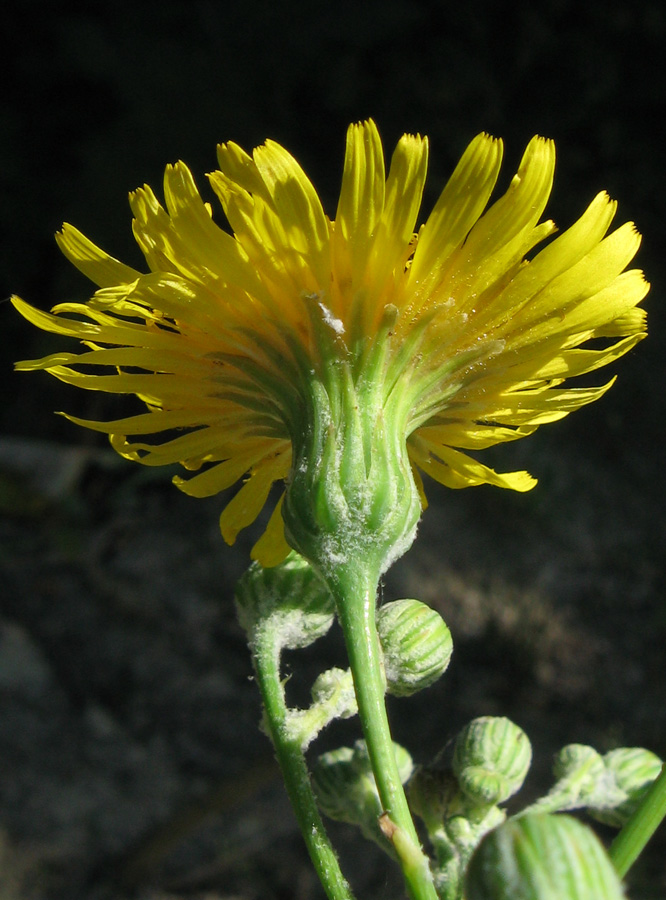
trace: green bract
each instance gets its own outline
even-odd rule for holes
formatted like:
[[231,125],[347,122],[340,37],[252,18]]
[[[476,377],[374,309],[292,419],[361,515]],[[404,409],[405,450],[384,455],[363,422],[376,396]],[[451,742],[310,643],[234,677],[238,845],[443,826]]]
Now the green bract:
[[336,345],[336,335],[322,326],[320,352],[330,344],[330,360],[325,380],[312,379],[306,386],[308,411],[300,423],[299,433],[294,436],[294,461],[282,508],[287,541],[314,565],[335,593],[339,582],[362,558],[366,567],[380,575],[412,545],[421,511],[421,502],[408,457],[405,439],[408,411],[397,392],[386,399],[384,385],[387,336],[396,313],[395,308],[383,324],[383,334],[378,335],[359,373],[353,373],[350,363],[334,358],[342,352]]

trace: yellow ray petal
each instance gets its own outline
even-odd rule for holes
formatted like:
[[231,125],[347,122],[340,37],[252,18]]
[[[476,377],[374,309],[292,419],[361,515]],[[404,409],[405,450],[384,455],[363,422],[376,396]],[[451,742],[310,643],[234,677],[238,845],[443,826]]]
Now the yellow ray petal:
[[385,182],[384,156],[380,138],[375,123],[371,120],[351,125],[347,132],[345,159],[340,196],[336,216],[336,240],[341,237],[348,246],[352,272],[362,274],[366,264],[372,237],[384,210]]
[[452,422],[448,424],[426,425],[417,430],[415,434],[432,445],[454,445],[460,449],[471,450],[485,449],[496,444],[517,440],[534,432],[537,426],[524,426],[520,428],[511,428],[495,425],[485,425],[477,423],[466,423],[462,429],[459,423]]
[[535,136],[528,145],[522,159],[517,173],[505,194],[491,206],[472,229],[465,244],[465,257],[468,268],[473,268],[478,262],[494,253],[524,230],[534,227],[542,214],[551,191],[555,164],[555,149],[554,142]]
[[393,155],[386,187],[386,193],[384,209],[376,228],[367,265],[366,280],[370,295],[378,298],[373,316],[366,316],[369,328],[376,327],[377,317],[387,302],[392,302],[394,298],[389,285],[385,287],[388,278],[399,279],[400,287],[405,275],[405,266],[412,249],[411,245],[417,216],[421,203],[427,169],[428,141],[419,136],[403,135]]
[[[292,247],[302,253],[307,254],[316,270],[326,261],[329,235],[327,221],[317,193],[297,162],[285,149],[273,141],[269,141],[254,150],[254,160],[270,195],[284,238],[284,249]],[[321,279],[326,285],[326,277]]]
[[272,444],[268,449],[265,444],[252,452],[248,452],[247,448],[239,447],[239,454],[221,463],[190,479],[184,479],[179,476],[174,477],[173,482],[178,488],[188,495],[201,498],[214,495],[230,487],[234,484],[260,460],[266,457],[267,453],[272,453],[273,448]]
[[191,173],[187,166],[181,162],[166,168],[164,181],[165,199],[174,231],[180,239],[179,260],[184,256],[195,262],[197,272],[205,273],[204,281],[210,276],[223,282],[239,286],[250,294],[256,294],[261,287],[253,271],[247,264],[238,242],[219,228],[212,220],[208,209],[202,200]]
[[410,454],[422,469],[433,478],[448,487],[456,489],[483,484],[489,484],[522,492],[532,489],[537,481],[526,472],[498,473],[457,450],[444,446],[434,447],[423,441],[424,449],[414,450],[411,444],[409,446]]
[[638,333],[629,336],[602,350],[587,350],[581,349],[565,350],[560,354],[551,358],[539,369],[532,374],[534,378],[574,377],[582,374],[586,374],[612,362],[631,350],[640,341],[645,337],[646,333]]
[[60,232],[56,233],[56,241],[63,254],[89,279],[101,287],[133,282],[141,273],[110,256],[94,244],[77,229],[65,222]]
[[[121,434],[125,436],[155,434],[181,428],[192,428],[202,425],[201,420],[197,416],[197,411],[189,408],[184,410],[175,410],[171,411],[157,410],[132,416],[105,422],[101,422],[81,418],[64,413],[65,418],[81,426],[100,432],[110,434]],[[209,424],[221,425],[225,417],[220,414],[217,419],[212,418],[207,420]]]
[[286,477],[289,467],[290,460],[283,454],[266,461],[256,467],[252,472],[249,478],[227,505],[220,516],[220,529],[223,537],[228,544],[233,544],[239,532],[255,521],[264,506],[273,483]]
[[272,513],[265,531],[261,537],[255,544],[251,551],[251,558],[266,568],[273,567],[282,563],[292,549],[286,542],[282,514],[282,506],[285,494],[282,494]]
[[430,285],[439,271],[445,266],[451,254],[463,241],[487,204],[498,177],[502,155],[502,143],[485,134],[480,134],[468,146],[421,231],[409,275],[409,281],[415,291],[423,283]]
[[218,145],[217,154],[221,173],[225,175],[230,183],[234,183],[248,193],[261,197],[266,203],[270,203],[270,194],[256,164],[255,160],[238,145],[233,142],[229,142]]
[[606,192],[598,194],[577,222],[538,253],[534,259],[520,270],[502,295],[501,302],[508,309],[512,309],[538,294],[547,285],[560,275],[575,265],[596,247],[607,231],[615,214],[617,204],[610,200]]
[[540,388],[533,390],[508,391],[498,397],[490,397],[478,404],[470,403],[466,411],[470,418],[474,416],[475,409],[483,408],[482,418],[511,425],[542,424],[560,419],[569,413],[602,397],[615,381],[614,377],[607,384],[597,387],[560,390],[556,388]]
[[203,427],[159,444],[146,444],[138,441],[129,443],[123,434],[110,433],[111,446],[122,456],[148,466],[168,465],[177,462],[190,466],[194,463],[198,467],[205,461],[218,458],[222,454],[219,449],[225,445],[225,435],[223,430],[207,427]]
[[[650,287],[639,270],[629,270],[617,276],[613,282],[603,290],[565,302],[559,307],[557,301],[558,290],[554,286],[548,308],[549,314],[534,322],[526,317],[516,316],[514,333],[508,337],[507,344],[516,350],[531,344],[537,348],[541,340],[558,334],[562,336],[600,329],[626,314],[645,297]],[[575,281],[562,281],[560,299],[569,291],[578,289]],[[562,279],[567,279],[569,273],[565,273]],[[592,279],[597,276],[592,272]]]

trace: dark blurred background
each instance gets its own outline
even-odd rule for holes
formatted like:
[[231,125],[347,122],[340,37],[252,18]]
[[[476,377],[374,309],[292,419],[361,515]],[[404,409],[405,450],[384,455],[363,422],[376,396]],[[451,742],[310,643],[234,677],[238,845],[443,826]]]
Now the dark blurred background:
[[[662,2],[465,2],[212,2],[61,3],[10,3],[1,16],[5,69],[0,83],[1,297],[16,293],[39,307],[87,298],[92,287],[61,257],[51,236],[64,220],[71,222],[111,254],[139,268],[142,262],[131,235],[127,192],[146,181],[159,192],[164,165],[179,158],[188,162],[204,194],[218,141],[233,140],[249,149],[271,136],[292,151],[316,185],[330,215],[335,212],[347,124],[372,115],[380,127],[387,155],[405,130],[430,135],[431,157],[426,208],[433,202],[469,139],[481,129],[505,138],[505,185],[527,141],[536,132],[556,139],[559,165],[549,215],[565,228],[602,188],[620,201],[619,221],[634,219],[645,238],[637,263],[649,276],[650,337],[617,365],[618,384],[598,403],[520,443],[485,456],[500,468],[526,467],[541,481],[526,497],[486,488],[452,493],[435,486],[416,547],[387,577],[384,596],[415,595],[441,608],[454,633],[454,664],[441,683],[420,698],[392,705],[395,733],[423,763],[472,715],[508,714],[530,733],[537,757],[527,797],[548,786],[550,756],[566,742],[589,742],[601,749],[640,743],[666,756],[663,437],[664,407],[664,160],[666,8]],[[52,415],[56,408],[89,418],[114,418],[117,401],[70,389],[42,374],[16,376],[11,363],[65,348],[62,340],[36,332],[5,302],[0,305],[2,386],[0,413],[0,697],[0,899],[211,897],[217,900],[307,900],[321,897],[284,800],[266,739],[256,730],[259,713],[243,638],[234,620],[231,596],[253,536],[226,549],[216,528],[222,500],[192,501],[171,488],[169,474],[116,459],[102,439]],[[400,897],[400,884],[378,856],[336,826],[345,865],[360,897]],[[634,900],[664,896],[666,842],[662,834],[631,876]],[[304,658],[306,674],[341,658],[336,637]],[[321,747],[353,739],[353,731],[334,728]]]

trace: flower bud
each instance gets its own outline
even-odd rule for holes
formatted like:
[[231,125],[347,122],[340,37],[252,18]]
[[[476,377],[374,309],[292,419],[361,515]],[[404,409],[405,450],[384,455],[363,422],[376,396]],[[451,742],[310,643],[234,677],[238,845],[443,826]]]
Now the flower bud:
[[407,784],[407,794],[410,807],[415,814],[422,818],[430,830],[439,826],[449,816],[463,814],[467,805],[461,795],[457,780],[449,769],[435,765],[418,767]]
[[[354,748],[344,747],[323,754],[317,759],[312,772],[312,782],[319,805],[323,813],[333,820],[359,825],[365,835],[383,846],[386,842],[378,824],[383,810],[377,790],[365,741],[356,741]],[[393,747],[400,776],[403,783],[409,778],[413,770],[413,764],[409,752],[394,742]]]
[[445,671],[450,661],[452,650],[452,639],[448,628],[439,614],[422,602],[412,599],[400,599],[380,607],[377,614],[377,628],[383,652],[388,692],[396,696],[408,696],[434,683]]
[[618,876],[607,854],[592,830],[568,815],[534,813],[505,822],[486,836],[476,850],[468,866],[465,881],[465,897],[469,900],[577,900],[624,900],[625,896]]
[[312,296],[310,309],[318,320],[318,350],[324,362],[326,378],[311,377],[308,381],[306,402],[298,405],[302,416],[293,435],[292,462],[282,512],[287,542],[313,563],[332,589],[344,593],[341,583],[357,566],[356,560],[363,560],[365,569],[378,577],[412,545],[422,507],[404,437],[405,423],[410,411],[408,404],[400,404],[398,391],[391,403],[383,404],[383,381],[384,363],[390,343],[385,339],[398,310],[387,311],[375,336],[360,371],[355,371],[343,339],[326,326],[322,329],[320,301]]
[[653,753],[642,748],[619,748],[606,754],[603,759],[606,769],[612,778],[623,799],[611,808],[605,805],[588,809],[590,813],[596,820],[614,827],[622,827],[638,806],[652,783],[660,773],[662,765],[661,759]]
[[608,799],[612,792],[615,802],[619,799],[611,779],[608,778],[604,762],[600,754],[590,746],[578,744],[571,744],[566,746],[556,755],[552,772],[558,780],[552,792],[561,796],[560,809],[575,809]]
[[591,790],[597,781],[603,778],[605,767],[601,755],[592,747],[580,744],[570,744],[562,748],[555,757],[553,765],[553,773],[557,779],[570,779],[574,777],[588,784]]
[[[412,757],[408,751],[398,743],[394,741],[392,745],[397,768],[401,783],[405,784],[412,775],[414,768]],[[372,767],[367,746],[364,740],[358,740],[354,746],[354,753],[353,764],[359,773],[372,774]]]
[[506,800],[520,789],[531,765],[531,745],[526,734],[506,717],[480,717],[469,723],[458,735],[455,744],[452,767],[461,789],[471,801],[480,805],[488,805],[500,803]]
[[318,676],[311,688],[311,694],[314,706],[327,707],[335,718],[349,718],[357,714],[358,710],[357,702],[353,684],[353,679],[349,669],[345,670],[335,667],[325,671]]
[[[312,780],[318,803],[323,813],[333,820],[356,824],[364,814],[367,793],[360,781],[359,774],[352,763],[354,752],[351,747],[342,747],[319,756],[312,771]],[[382,813],[378,802],[377,815]]]
[[593,810],[613,810],[627,799],[627,794],[619,787],[600,754],[592,747],[580,744],[570,744],[561,749],[554,759],[553,772],[557,780],[548,793],[536,801],[520,814],[537,812],[544,813],[553,813],[585,808]]
[[257,563],[253,564],[239,580],[236,591],[236,599],[239,621],[251,639],[257,624],[264,623],[269,619],[279,635],[279,643],[282,648],[293,649],[306,647],[327,633],[334,619],[334,601],[329,591],[306,560],[292,551],[283,563],[271,568],[264,568]]

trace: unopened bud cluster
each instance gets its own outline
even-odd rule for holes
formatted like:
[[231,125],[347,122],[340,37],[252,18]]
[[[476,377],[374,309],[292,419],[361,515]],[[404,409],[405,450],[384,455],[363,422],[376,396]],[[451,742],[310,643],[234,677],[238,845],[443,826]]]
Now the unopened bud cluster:
[[624,825],[661,769],[662,761],[654,754],[642,748],[619,748],[602,755],[589,745],[571,744],[564,747],[555,758],[553,771],[556,781],[548,793],[529,807],[525,812],[557,812],[584,809],[596,820],[618,828]]
[[498,806],[520,789],[531,763],[531,748],[528,738],[520,728],[506,718],[482,717],[471,721],[458,735],[451,749],[445,750],[432,766],[417,770],[409,785],[409,798],[413,809],[423,820],[435,853],[433,875],[441,900],[461,900],[464,875],[468,861],[484,835],[504,821],[507,813]]
[[[431,875],[439,900],[624,900],[625,896],[610,858],[590,828],[562,813],[582,809],[598,821],[618,828],[626,823],[661,770],[662,760],[643,748],[619,748],[603,755],[585,744],[568,744],[556,756],[553,769],[555,781],[548,793],[508,819],[504,805],[522,786],[533,760],[530,741],[521,728],[507,718],[486,716],[471,720],[444,749],[433,765],[414,769],[410,754],[396,743],[393,747],[400,780],[406,787],[412,811],[423,820],[432,850]],[[258,663],[265,658],[278,663],[282,650],[306,647],[327,632],[335,618],[334,583],[320,566],[317,570],[293,551],[283,563],[271,569],[254,564],[239,582],[236,597],[239,616]],[[452,655],[452,636],[440,615],[419,600],[403,599],[382,605],[375,613],[386,692],[404,698],[433,684],[446,670]],[[378,792],[369,753],[364,741],[320,755],[312,771],[312,784],[320,811],[332,819],[353,824],[391,856],[401,856],[395,836],[403,833],[388,818]],[[354,678],[350,670],[332,668],[319,674],[311,688],[312,703],[305,709],[288,708],[284,699],[284,682],[280,681],[283,709],[279,735],[303,753],[319,732],[335,719],[349,718],[358,712]]]

